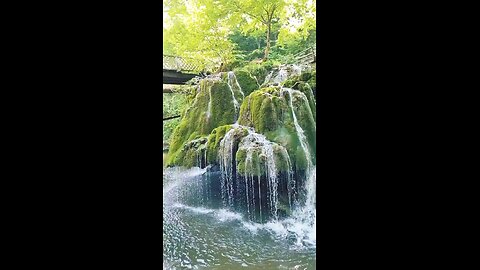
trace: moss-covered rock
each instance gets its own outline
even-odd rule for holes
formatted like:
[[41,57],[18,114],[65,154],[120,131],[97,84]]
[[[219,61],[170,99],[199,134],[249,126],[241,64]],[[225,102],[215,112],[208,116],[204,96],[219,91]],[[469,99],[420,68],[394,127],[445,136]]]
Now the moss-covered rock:
[[[292,110],[295,114],[298,124],[304,132],[311,161],[315,164],[316,128],[315,119],[309,99],[306,94],[298,90],[288,90],[278,87],[267,87],[255,91],[245,98],[240,110],[239,124],[253,127],[257,132],[265,135],[267,139],[278,144],[286,148],[294,166],[298,169],[304,169],[307,165],[307,161],[294,121]],[[292,98],[292,106],[290,106],[290,98]],[[313,110],[316,104],[312,103]],[[242,152],[238,157],[242,158]]]
[[307,98],[315,121],[316,121],[316,100],[315,96],[316,90],[316,70],[310,70],[301,73],[300,75],[296,75],[292,76],[284,82],[283,86],[289,88],[293,89],[298,90],[305,94]]
[[[255,65],[235,70],[234,74],[226,72],[220,74],[214,79],[203,79],[193,92],[193,99],[183,114],[183,118],[173,133],[170,143],[170,150],[168,155],[167,166],[184,166],[189,167],[198,165],[198,153],[206,153],[207,164],[218,164],[220,143],[231,129],[236,115],[241,126],[234,126],[234,133],[228,133],[232,136],[235,149],[242,139],[250,133],[242,126],[253,127],[258,134],[263,134],[272,145],[276,164],[279,172],[287,170],[291,164],[298,170],[305,169],[307,165],[305,154],[294,120],[292,109],[295,114],[298,124],[303,131],[312,163],[315,164],[316,106],[314,93],[315,89],[315,71],[308,71],[291,77],[284,82],[284,87],[292,88],[292,90],[277,86],[258,89],[259,82],[264,80],[272,68],[265,65]],[[256,175],[264,175],[265,154],[260,146],[252,148],[251,152],[241,149],[235,155],[239,174],[250,173]],[[245,167],[245,161],[248,155],[254,165]],[[235,108],[232,92],[235,98],[241,108]],[[287,160],[285,153],[290,157],[290,164]]]
[[268,62],[254,63],[250,64],[238,69],[235,69],[234,72],[236,73],[241,70],[247,72],[261,85],[262,85],[265,80],[265,79],[270,72],[271,72],[274,67],[274,64],[270,61],[266,61]]
[[217,162],[218,156],[218,150],[220,145],[220,141],[224,138],[225,134],[231,129],[232,125],[226,125],[215,128],[208,137],[207,150],[207,159],[209,164],[215,164],[219,162]]
[[[190,106],[186,109],[180,122],[173,132],[170,142],[170,147],[168,155],[167,166],[187,166],[186,161],[185,162],[180,158],[185,156],[188,153],[180,153],[185,150],[183,146],[194,140],[208,136],[214,128],[234,122],[236,112],[230,88],[225,81],[217,79],[203,79],[197,87],[197,92],[194,99],[191,102]],[[240,97],[241,93],[235,93],[235,96]]]
[[[237,173],[243,175],[266,176],[266,169],[269,165],[269,155],[267,147],[271,147],[272,153],[272,159],[275,165],[275,169],[276,173],[288,171],[292,169],[291,166],[292,166],[285,148],[275,143],[269,142],[255,141],[249,137],[245,137],[240,143],[239,148],[236,154],[236,159]],[[251,140],[250,142],[246,142],[243,140]],[[264,144],[270,144],[267,146]]]
[[207,137],[201,137],[201,138],[190,141],[184,145],[183,145],[181,149],[175,157],[171,161],[173,165],[181,166],[189,168],[195,166],[200,166],[203,154],[206,148]]
[[243,92],[245,96],[249,95],[252,92],[260,88],[260,82],[253,76],[247,71],[243,69],[238,69],[233,72],[236,76],[238,82],[241,87]]

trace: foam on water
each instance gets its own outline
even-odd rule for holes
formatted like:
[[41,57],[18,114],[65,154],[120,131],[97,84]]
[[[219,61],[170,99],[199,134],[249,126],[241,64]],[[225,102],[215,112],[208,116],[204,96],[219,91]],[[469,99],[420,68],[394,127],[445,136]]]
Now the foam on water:
[[208,214],[214,218],[218,221],[222,222],[229,221],[238,220],[242,220],[243,218],[241,214],[236,212],[231,211],[227,209],[210,209],[202,207],[196,207],[188,206],[180,203],[176,203],[172,205],[173,206],[171,207],[184,209],[196,214]]
[[[305,207],[298,209],[293,213],[293,217],[281,220],[271,220],[264,224],[254,222],[244,218],[242,214],[225,208],[217,209],[185,205],[180,202],[172,202],[171,208],[183,209],[192,213],[200,215],[206,215],[219,222],[239,222],[244,229],[254,235],[261,232],[268,233],[272,238],[281,241],[294,240],[292,248],[306,248],[314,246],[316,242],[316,230],[315,209],[307,209],[310,211],[305,211]],[[193,168],[188,170],[177,168],[166,168],[166,174],[176,180],[169,183],[164,189],[164,201],[166,198],[165,194],[175,189],[182,189],[181,184],[187,182],[192,179],[205,173],[207,169]],[[231,228],[237,228],[235,225]]]
[[202,207],[193,207],[181,204],[182,203],[175,203],[172,207],[184,209],[196,214],[207,215],[219,222],[240,222],[244,229],[255,235],[261,231],[269,233],[273,238],[282,241],[293,238],[295,241],[293,242],[294,248],[310,247],[315,245],[316,241],[316,231],[315,224],[305,223],[300,219],[294,218],[290,218],[278,221],[273,220],[264,224],[254,222],[247,220],[245,220],[241,214],[227,209],[210,209]]
[[171,180],[164,184],[163,189],[163,193],[164,199],[169,192],[180,185],[184,182],[188,180],[201,175],[205,173],[208,167],[203,169],[198,167],[194,167],[187,169],[177,167],[165,168],[163,172],[163,177]]

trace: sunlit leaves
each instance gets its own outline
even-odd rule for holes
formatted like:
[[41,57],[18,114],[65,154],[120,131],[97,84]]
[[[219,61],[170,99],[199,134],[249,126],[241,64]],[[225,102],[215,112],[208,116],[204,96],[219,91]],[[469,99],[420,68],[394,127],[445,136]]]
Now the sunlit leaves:
[[164,23],[163,28],[164,40],[163,47],[164,53],[194,58],[202,62],[206,65],[216,62],[227,62],[234,59],[235,44],[229,37],[234,32],[240,32],[244,35],[266,40],[267,22],[273,31],[270,35],[273,46],[278,35],[278,45],[294,43],[307,38],[311,30],[315,28],[315,0],[164,0]]

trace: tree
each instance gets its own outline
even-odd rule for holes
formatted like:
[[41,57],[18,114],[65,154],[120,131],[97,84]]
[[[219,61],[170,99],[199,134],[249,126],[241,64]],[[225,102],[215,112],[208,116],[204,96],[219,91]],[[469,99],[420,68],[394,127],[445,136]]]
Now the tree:
[[[315,28],[315,0],[164,0],[164,41],[163,45],[164,53],[194,58],[201,62],[206,66],[210,63],[226,64],[242,56],[235,49],[245,50],[251,50],[251,46],[245,46],[245,42],[253,44],[260,55],[263,51],[263,60],[267,60],[275,47],[286,45],[287,47],[277,50],[274,54],[289,53],[288,47],[299,48]],[[255,52],[251,57],[262,57]],[[243,35],[238,35],[239,31]]]
[[214,0],[170,0],[167,7],[163,8],[168,17],[164,24],[163,32],[164,36],[164,53],[172,54],[184,57],[193,58],[199,62],[205,67],[230,61],[233,57],[233,44],[228,38],[231,31],[227,24],[228,22],[228,15],[224,9],[215,8]]
[[285,0],[232,0],[228,2],[228,8],[237,14],[231,18],[243,22],[239,25],[243,28],[244,32],[252,32],[255,36],[255,30],[263,32],[265,37],[266,43],[263,60],[267,60],[270,52],[271,44],[272,27],[274,23],[278,23],[280,19],[279,15],[285,6]]

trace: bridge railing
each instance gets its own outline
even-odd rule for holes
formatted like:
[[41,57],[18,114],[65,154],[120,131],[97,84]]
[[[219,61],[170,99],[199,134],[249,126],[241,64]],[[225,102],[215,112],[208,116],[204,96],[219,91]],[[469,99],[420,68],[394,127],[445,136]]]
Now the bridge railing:
[[177,56],[167,55],[163,55],[163,69],[167,70],[186,71],[200,71],[201,69],[199,64],[195,63],[195,60]]
[[302,64],[306,64],[316,62],[316,47],[310,47],[300,52],[295,55],[294,56],[298,63]]

